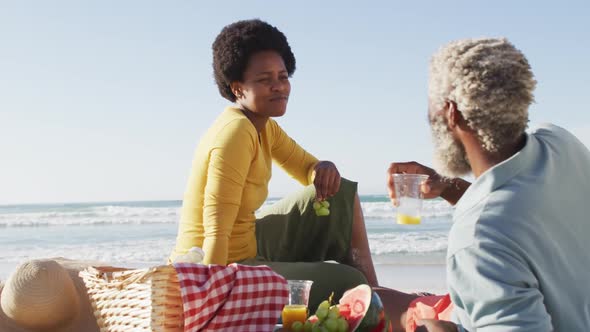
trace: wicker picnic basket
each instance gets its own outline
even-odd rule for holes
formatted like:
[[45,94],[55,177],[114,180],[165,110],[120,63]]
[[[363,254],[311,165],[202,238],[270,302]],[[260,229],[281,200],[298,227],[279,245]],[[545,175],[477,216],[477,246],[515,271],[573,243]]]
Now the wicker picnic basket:
[[101,332],[153,331],[158,332],[182,332],[184,327],[183,307],[179,284],[176,272],[172,265],[164,265],[145,269],[128,269],[109,267],[90,267],[79,273],[84,281]]

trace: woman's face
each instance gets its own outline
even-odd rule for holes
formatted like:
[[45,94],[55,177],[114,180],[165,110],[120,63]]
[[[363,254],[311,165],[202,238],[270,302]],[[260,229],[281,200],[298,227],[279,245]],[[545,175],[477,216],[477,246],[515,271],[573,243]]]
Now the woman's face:
[[281,56],[276,51],[262,51],[252,55],[249,60],[247,67],[244,73],[242,82],[237,81],[232,83],[232,90],[236,96],[236,102],[243,107],[259,116],[270,117],[276,117],[284,115],[286,111],[287,103],[290,92],[290,84],[287,70]]

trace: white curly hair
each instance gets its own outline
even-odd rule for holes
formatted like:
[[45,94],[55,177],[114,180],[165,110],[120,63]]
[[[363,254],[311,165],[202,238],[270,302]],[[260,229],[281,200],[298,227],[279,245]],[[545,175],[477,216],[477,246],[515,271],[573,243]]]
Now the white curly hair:
[[489,152],[496,152],[507,144],[513,142],[524,133],[527,127],[529,106],[534,100],[533,93],[536,83],[529,64],[524,55],[505,38],[485,38],[481,39],[468,39],[451,42],[439,50],[432,58],[430,68],[429,88],[428,95],[435,112],[442,109],[445,101],[454,101],[471,129],[475,131],[484,149]]

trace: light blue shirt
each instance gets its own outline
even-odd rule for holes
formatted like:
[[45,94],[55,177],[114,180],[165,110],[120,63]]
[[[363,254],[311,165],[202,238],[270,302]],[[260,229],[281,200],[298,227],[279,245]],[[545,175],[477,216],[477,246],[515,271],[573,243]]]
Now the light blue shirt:
[[468,331],[566,331],[590,331],[590,151],[571,134],[562,128],[548,124],[537,128],[530,133],[523,149],[507,160],[486,171],[468,189],[458,203],[453,218],[454,222],[450,232],[447,259],[447,277],[452,300],[455,305],[454,320]]

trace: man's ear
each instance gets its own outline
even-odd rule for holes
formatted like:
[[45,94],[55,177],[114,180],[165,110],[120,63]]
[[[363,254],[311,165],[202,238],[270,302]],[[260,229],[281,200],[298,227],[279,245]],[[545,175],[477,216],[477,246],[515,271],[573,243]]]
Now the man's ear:
[[458,111],[457,104],[453,101],[448,100],[446,101],[445,102],[445,113],[448,123],[449,127],[452,129],[459,125],[462,120],[462,115],[459,110]]

